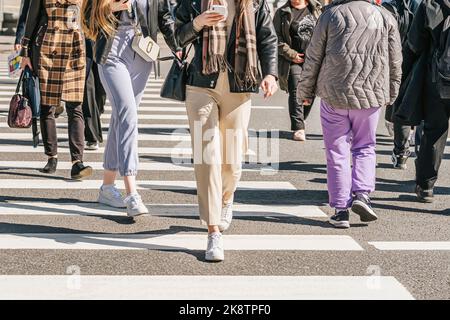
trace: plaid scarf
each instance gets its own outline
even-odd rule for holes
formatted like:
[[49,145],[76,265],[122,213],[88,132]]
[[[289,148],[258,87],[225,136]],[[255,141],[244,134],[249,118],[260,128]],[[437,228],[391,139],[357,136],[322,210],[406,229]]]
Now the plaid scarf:
[[[255,16],[253,6],[253,1],[249,1],[247,6],[244,5],[245,1],[239,0],[235,0],[236,10],[235,22],[236,24],[236,33],[234,70],[235,80],[240,87],[249,88],[256,86],[258,82],[256,39]],[[226,20],[213,27],[205,27],[203,34],[203,50],[202,54],[203,64],[203,74],[207,75],[225,71],[228,65],[225,55],[227,40],[227,33]],[[218,0],[202,0],[202,12],[208,10],[213,3]],[[227,1],[219,0],[225,5]]]
[[[215,26],[205,27],[203,31],[203,49],[202,54],[203,74],[208,75],[225,71],[227,66],[225,54],[227,42],[227,31],[226,20],[220,22]],[[213,3],[217,3],[217,0],[202,0],[202,12],[209,10]],[[223,5],[227,5],[226,1],[219,0]]]

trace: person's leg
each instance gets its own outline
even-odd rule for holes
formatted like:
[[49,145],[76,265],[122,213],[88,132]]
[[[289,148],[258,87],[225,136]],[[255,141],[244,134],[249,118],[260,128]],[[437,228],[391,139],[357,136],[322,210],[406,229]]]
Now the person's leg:
[[350,207],[352,199],[351,186],[352,186],[351,177],[352,177],[350,159],[351,127],[350,120],[348,114],[349,110],[336,109],[326,103],[323,99],[321,102],[321,121],[327,161],[327,181],[330,207],[340,210],[345,210]]
[[291,66],[289,75],[288,80],[288,89],[289,95],[288,99],[289,111],[291,123],[291,131],[303,130],[305,129],[304,122],[303,106],[297,102],[297,86],[300,76],[301,68],[297,66]]
[[410,155],[410,149],[409,151],[410,146],[409,139],[411,130],[411,126],[405,126],[398,123],[393,123],[394,133],[394,147],[392,156],[392,160],[394,168],[406,169],[406,162]]
[[351,149],[353,162],[352,177],[352,191],[355,195],[355,200],[353,201],[352,210],[359,215],[362,221],[366,222],[376,220],[377,217],[371,206],[370,201],[369,194],[375,190],[376,176],[376,131],[381,108],[368,108],[370,109],[350,110],[350,117],[352,128],[352,144]]
[[69,144],[71,156],[71,159],[73,163],[80,161],[81,162],[83,161],[84,141],[84,128],[85,130],[84,121],[82,107],[81,103],[77,102],[66,102],[66,110],[68,117],[68,126]]
[[448,134],[449,122],[449,113],[448,100],[446,101],[439,98],[432,88],[428,88],[428,95],[427,99],[431,108],[425,108],[425,119],[423,129],[423,135],[420,142],[420,147],[418,156],[416,160],[416,184],[425,191],[430,190],[432,191],[437,180],[439,168],[442,160]]
[[244,93],[230,93],[228,76],[224,75],[219,79],[216,89],[223,94],[218,97],[219,103],[219,126],[221,135],[222,151],[222,168],[221,172],[222,180],[222,203],[221,224],[218,228],[222,231],[226,230],[230,226],[232,219],[232,208],[235,192],[242,173],[242,162],[248,149],[248,125],[250,120],[251,110],[251,98],[250,94]]
[[219,128],[219,114],[217,102],[212,96],[210,90],[197,87],[187,86],[186,95],[186,106],[189,123],[194,163],[194,168],[196,179],[200,218],[202,223],[212,227],[217,227],[220,223],[222,204],[222,191],[220,135]]
[[48,162],[42,170],[42,172],[47,173],[55,173],[57,166],[57,135],[56,130],[55,111],[55,107],[42,105],[40,112],[40,120],[41,130],[45,153],[48,157]]

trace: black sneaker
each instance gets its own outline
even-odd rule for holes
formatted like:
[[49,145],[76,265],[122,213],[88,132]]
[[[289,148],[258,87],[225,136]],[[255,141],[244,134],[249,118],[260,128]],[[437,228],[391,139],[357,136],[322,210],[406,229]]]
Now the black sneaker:
[[406,163],[412,152],[408,151],[403,155],[396,155],[395,152],[393,152],[391,157],[393,165],[394,168],[403,170],[407,169],[407,167]]
[[350,228],[349,217],[349,211],[347,210],[340,210],[342,211],[338,211],[329,219],[329,223],[333,225],[334,227],[339,228]]
[[74,164],[73,165],[71,171],[71,178],[75,180],[80,180],[87,177],[92,175],[93,171],[92,167],[88,166],[85,166],[82,162],[78,162]]
[[368,195],[362,194],[358,194],[354,197],[351,209],[353,212],[360,216],[360,220],[363,222],[369,222],[377,220],[378,218],[373,209],[371,205],[370,199]]
[[40,171],[44,173],[52,174],[56,172],[58,159],[56,158],[49,158],[47,163],[43,169]]
[[419,185],[416,185],[415,191],[418,199],[420,202],[427,203],[432,203],[434,199],[433,189],[426,190],[422,189]]

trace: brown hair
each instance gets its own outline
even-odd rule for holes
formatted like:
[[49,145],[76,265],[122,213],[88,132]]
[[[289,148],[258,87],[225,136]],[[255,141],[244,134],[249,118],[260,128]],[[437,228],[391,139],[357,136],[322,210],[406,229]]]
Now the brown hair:
[[82,19],[81,19],[83,31],[86,37],[93,40],[96,40],[100,32],[108,36],[113,35],[118,21],[111,9],[110,4],[113,0],[84,0],[82,8]]

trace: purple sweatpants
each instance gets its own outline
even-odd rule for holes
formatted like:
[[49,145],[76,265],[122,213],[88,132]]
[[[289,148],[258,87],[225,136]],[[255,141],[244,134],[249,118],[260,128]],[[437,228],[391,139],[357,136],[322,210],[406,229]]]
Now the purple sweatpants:
[[375,191],[376,159],[376,130],[379,118],[381,108],[376,107],[368,109],[358,109],[352,110],[336,109],[321,100],[321,120],[327,160],[327,183],[329,195],[329,202],[331,207],[341,209],[346,209],[352,206],[352,195],[356,193],[369,193]]

